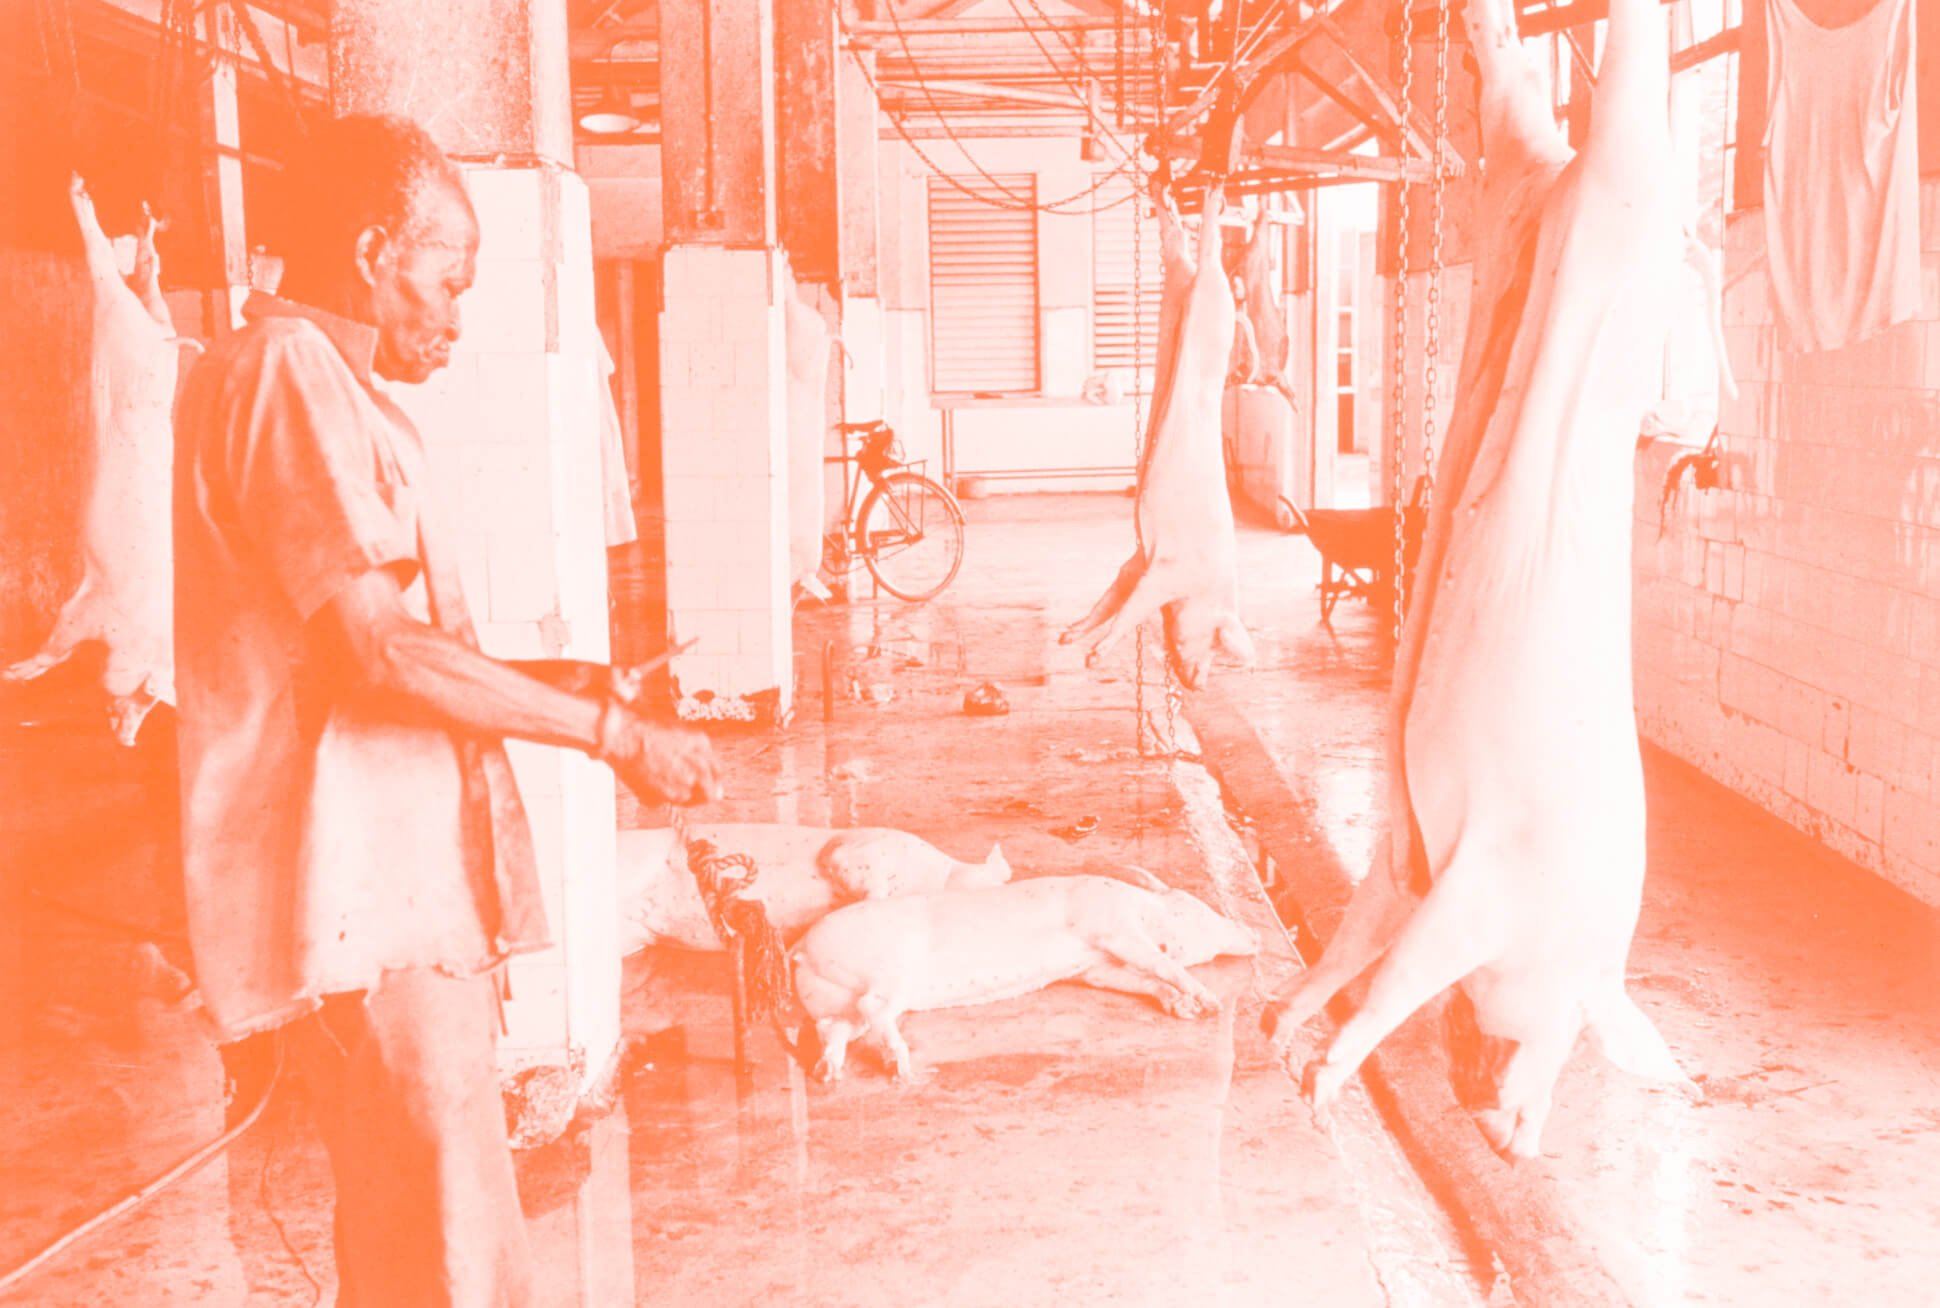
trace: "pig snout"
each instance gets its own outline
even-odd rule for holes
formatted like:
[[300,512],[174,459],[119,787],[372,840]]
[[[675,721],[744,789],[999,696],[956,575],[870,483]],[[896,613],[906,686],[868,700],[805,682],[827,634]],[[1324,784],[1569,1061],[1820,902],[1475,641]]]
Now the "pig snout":
[[1442,1025],[1450,1058],[1449,1077],[1457,1099],[1497,1155],[1510,1162],[1537,1156],[1556,1081],[1574,1041],[1576,1025],[1557,1015],[1550,1024],[1558,1029],[1549,1033],[1531,1032],[1527,1041],[1491,1034],[1483,1029],[1475,1003],[1459,985],[1450,991]]

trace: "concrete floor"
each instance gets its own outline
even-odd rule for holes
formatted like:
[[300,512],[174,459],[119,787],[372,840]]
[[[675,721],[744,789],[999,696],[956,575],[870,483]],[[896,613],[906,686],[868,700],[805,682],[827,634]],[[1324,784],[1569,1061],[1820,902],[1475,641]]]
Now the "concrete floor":
[[[901,1090],[862,1051],[843,1086],[807,1085],[765,1035],[752,1077],[734,1077],[721,959],[650,950],[628,961],[624,1015],[631,1048],[619,1107],[519,1161],[548,1303],[1031,1304],[1476,1303],[1478,1251],[1441,1213],[1358,1089],[1325,1132],[1314,1124],[1255,1032],[1259,1002],[1297,966],[1211,779],[1200,767],[1138,758],[1130,659],[1092,679],[1054,651],[1055,628],[1087,607],[1131,545],[1129,500],[1077,497],[972,503],[969,559],[953,590],[927,607],[857,605],[799,615],[801,705],[789,731],[722,737],[734,784],[721,817],[904,825],[967,857],[999,839],[1020,875],[1144,866],[1257,924],[1268,951],[1201,972],[1227,1002],[1220,1018],[1181,1024],[1134,998],[1064,986],[1004,1004],[910,1018],[905,1027],[928,1082]],[[1584,1239],[1637,1303],[1933,1303],[1940,1173],[1940,920],[1667,759],[1651,758],[1653,874],[1635,958],[1637,993],[1709,1092],[1702,1104],[1642,1091],[1580,1057],[1565,1076],[1541,1168]],[[141,937],[180,923],[166,893],[166,739],[121,755],[99,734],[57,724],[0,730],[0,847],[20,852],[3,870],[7,1008],[0,1033],[0,1270],[222,1129],[219,1064]],[[330,1300],[327,1175],[298,1094],[285,1094],[226,1157],[52,1264],[2,1304],[306,1304]],[[1243,704],[1294,797],[1312,809],[1326,856],[1358,876],[1379,829],[1379,707],[1386,675],[1374,616],[1351,602],[1317,627],[1312,552],[1302,539],[1245,531],[1246,614],[1264,655],[1254,675],[1223,674],[1218,692]],[[963,691],[989,677],[1009,694],[1010,716],[975,720],[958,712]],[[825,641],[837,692],[827,724],[819,692]],[[1089,837],[1057,835],[1088,815],[1100,821]]]
[[[1084,611],[1132,543],[1128,499],[973,505],[969,564],[947,597],[923,608],[865,603],[799,615],[803,702],[789,731],[721,736],[733,786],[721,818],[898,824],[972,857],[999,839],[1020,875],[1143,866],[1251,920],[1269,944],[1264,955],[1201,970],[1227,1003],[1220,1017],[1185,1024],[1132,997],[1066,986],[996,1006],[909,1018],[904,1027],[930,1079],[910,1090],[891,1085],[865,1049],[840,1087],[809,1086],[764,1033],[752,1077],[734,1077],[723,959],[650,950],[628,961],[624,1014],[631,1050],[618,1109],[519,1161],[549,1303],[1031,1304],[1285,1303],[1291,1286],[1318,1303],[1435,1305],[1478,1301],[1454,1234],[1360,1095],[1325,1132],[1315,1126],[1256,1037],[1259,1000],[1297,965],[1205,772],[1137,756],[1130,657],[1100,678],[1045,668],[1056,626]],[[51,688],[37,699],[44,726],[0,730],[0,760],[14,772],[3,821],[24,854],[8,875],[13,993],[0,1090],[0,1270],[222,1129],[219,1064],[141,937],[180,926],[166,892],[169,741],[158,732],[132,757],[60,713],[86,713]],[[310,1303],[330,1298],[327,1170],[297,1093],[288,1093],[217,1163],[48,1266],[5,1304]],[[1004,687],[1013,712],[995,720],[962,715],[962,693],[987,678]],[[826,723],[819,691],[825,645],[837,693]],[[660,820],[625,804],[627,824]]]
[[[1643,1088],[1581,1047],[1559,1083],[1542,1157],[1519,1179],[1634,1304],[1934,1304],[1940,1297],[1940,913],[1840,858],[1661,751],[1645,750],[1650,865],[1631,963],[1631,989],[1703,1091],[1700,1100]],[[1285,804],[1305,810],[1317,853],[1352,880],[1364,875],[1384,820],[1383,718],[1386,706],[1389,616],[1348,600],[1321,626],[1305,541],[1261,532],[1242,532],[1243,611],[1261,649],[1256,673],[1224,680],[1216,690],[1256,731],[1280,774]]]

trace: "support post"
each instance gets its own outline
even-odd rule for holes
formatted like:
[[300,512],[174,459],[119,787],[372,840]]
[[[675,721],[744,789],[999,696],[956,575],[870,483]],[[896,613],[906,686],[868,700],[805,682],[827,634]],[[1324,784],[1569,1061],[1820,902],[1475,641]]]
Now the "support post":
[[661,7],[662,161],[665,247],[661,325],[661,400],[670,642],[699,641],[671,667],[683,717],[786,721],[793,704],[785,322],[791,276],[777,226],[776,0],[695,0]]

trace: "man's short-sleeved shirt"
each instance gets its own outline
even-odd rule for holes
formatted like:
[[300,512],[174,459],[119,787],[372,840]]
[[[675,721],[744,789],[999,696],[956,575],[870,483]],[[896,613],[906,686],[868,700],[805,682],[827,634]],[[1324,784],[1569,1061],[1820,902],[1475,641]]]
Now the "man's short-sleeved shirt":
[[246,327],[216,343],[189,376],[178,411],[175,509],[176,621],[183,852],[191,946],[204,1005],[226,1039],[277,1025],[316,1007],[323,995],[372,988],[388,969],[431,966],[463,976],[545,943],[546,929],[525,817],[501,742],[442,728],[418,709],[362,686],[309,620],[348,583],[378,567],[397,574],[410,613],[476,646],[452,554],[425,485],[425,452],[414,426],[371,379],[374,329],[295,303],[257,294],[245,306]]

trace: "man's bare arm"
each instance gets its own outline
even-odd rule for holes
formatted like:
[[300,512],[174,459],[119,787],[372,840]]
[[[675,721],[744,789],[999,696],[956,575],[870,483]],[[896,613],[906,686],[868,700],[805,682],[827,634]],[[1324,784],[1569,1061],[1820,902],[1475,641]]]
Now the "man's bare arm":
[[603,695],[584,696],[557,689],[477,650],[440,629],[418,621],[405,610],[397,577],[380,568],[347,583],[315,616],[320,633],[339,653],[345,678],[411,701],[447,727],[479,734],[515,738],[578,749],[611,764],[628,786],[644,798],[686,802],[719,796],[720,789],[711,747],[699,732],[655,725]]

